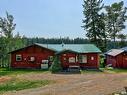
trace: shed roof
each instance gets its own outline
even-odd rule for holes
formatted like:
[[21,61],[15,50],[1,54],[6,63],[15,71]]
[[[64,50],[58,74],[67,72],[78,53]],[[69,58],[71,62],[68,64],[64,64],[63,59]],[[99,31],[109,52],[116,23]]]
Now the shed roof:
[[127,47],[123,47],[123,48],[120,49],[123,50],[126,52],[127,52]]
[[105,53],[107,55],[116,56],[124,52],[124,50],[120,49],[112,49],[108,51]]
[[43,47],[54,50],[55,51],[59,52],[64,50],[68,50],[80,53],[101,53],[100,49],[98,49],[95,45],[91,44],[43,44],[35,43],[35,44],[40,46]]

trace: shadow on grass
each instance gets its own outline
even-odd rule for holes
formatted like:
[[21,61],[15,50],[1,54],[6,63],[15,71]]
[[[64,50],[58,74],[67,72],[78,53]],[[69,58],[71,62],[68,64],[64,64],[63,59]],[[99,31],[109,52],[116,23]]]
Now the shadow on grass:
[[103,71],[99,69],[84,69],[86,70],[81,70],[82,75],[83,74],[88,73],[94,73],[92,74],[97,73],[103,73]]
[[99,69],[80,69],[82,70],[72,71],[65,70],[58,72],[52,72],[52,74],[67,74],[65,75],[74,74],[80,74],[91,73],[95,74],[93,73],[103,73],[103,70]]
[[62,71],[60,72],[54,72],[51,74],[63,74],[67,75],[72,74],[81,74],[81,72],[79,71]]

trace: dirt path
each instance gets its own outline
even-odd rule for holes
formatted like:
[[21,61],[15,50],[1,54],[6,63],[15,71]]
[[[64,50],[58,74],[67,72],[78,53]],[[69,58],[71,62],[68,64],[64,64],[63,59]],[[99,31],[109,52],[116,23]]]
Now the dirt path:
[[124,74],[106,74],[102,73],[92,74],[72,74],[68,75],[62,74],[45,74],[41,73],[43,74],[37,74],[21,75],[17,77],[22,78],[23,78],[31,80],[32,79],[40,80],[44,79],[55,80],[56,82],[55,84],[46,86],[44,87],[31,89],[25,90],[14,92],[10,92],[3,95],[107,95],[114,92],[124,90],[124,86],[125,88],[127,85],[127,74],[123,73]]
[[3,76],[1,77],[0,78],[0,83],[2,83],[11,79],[11,77]]

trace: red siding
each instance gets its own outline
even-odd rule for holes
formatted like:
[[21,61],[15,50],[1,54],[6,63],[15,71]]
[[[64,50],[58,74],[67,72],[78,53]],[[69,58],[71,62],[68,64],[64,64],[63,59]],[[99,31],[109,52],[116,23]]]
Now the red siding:
[[[49,55],[50,56],[54,56],[55,54],[55,52],[51,50],[44,48],[34,45],[30,46],[25,48],[11,53],[11,67],[16,68],[40,68],[42,63],[42,60],[48,60]],[[61,54],[60,57],[61,64],[63,68],[67,68],[71,65],[76,65],[87,68],[99,68],[99,54],[97,53],[84,53],[80,55],[82,55],[86,55],[87,57],[87,63],[79,63],[78,61],[74,63],[69,63],[69,58],[71,57],[75,57],[76,60],[76,56],[77,56],[80,54],[70,53],[63,53],[65,54]],[[17,62],[16,60],[16,56],[17,54],[21,54],[22,56],[22,60],[21,62]],[[35,62],[33,63],[29,62],[28,60],[30,56],[34,56],[35,58]],[[94,57],[94,60],[91,60],[91,57]]]
[[[71,65],[75,65],[80,66],[84,68],[99,68],[99,54],[93,53],[85,53],[87,54],[84,53],[80,55],[86,55],[87,57],[87,63],[81,63],[77,62],[73,63],[69,63],[68,59],[70,58],[68,57],[75,57],[76,59],[77,54],[71,53],[66,53],[65,52],[66,56],[63,54],[62,53],[60,57],[62,64],[62,66],[65,68],[69,67]],[[91,57],[94,57],[94,60],[91,60]],[[66,58],[66,60],[63,59]]]
[[123,60],[123,68],[127,68],[127,56],[124,52],[123,57],[124,55]]
[[[79,65],[79,63],[77,62],[73,63],[69,63],[69,59],[70,57],[74,57],[76,59],[77,54],[71,53],[65,53],[60,55],[60,59],[62,64],[62,67],[67,68],[71,65]],[[66,59],[66,60],[65,61],[65,59]]]
[[107,65],[112,64],[113,67],[116,67],[116,61],[115,57],[107,55],[106,58],[106,63]]
[[127,68],[127,57],[126,53],[122,53],[114,57],[112,56],[106,55],[106,64],[108,65],[109,64],[113,64],[111,65],[115,68]]
[[[99,68],[99,54],[93,53],[87,53],[89,54],[84,54],[82,55],[87,55],[87,63],[80,64],[81,67],[92,68]],[[94,57],[94,60],[91,60],[91,57]]]
[[119,68],[123,68],[123,55],[121,54],[115,57],[116,59],[116,67]]
[[[42,60],[47,60],[49,56],[54,56],[54,52],[50,50],[43,48],[42,48],[38,46],[32,46],[27,48],[26,48],[22,50],[15,52],[11,54],[11,67],[16,68],[40,68]],[[22,56],[22,61],[21,62],[17,62],[16,59],[16,54],[21,54]],[[35,61],[36,62],[32,63],[28,61],[29,57],[30,57],[33,56],[35,57]]]

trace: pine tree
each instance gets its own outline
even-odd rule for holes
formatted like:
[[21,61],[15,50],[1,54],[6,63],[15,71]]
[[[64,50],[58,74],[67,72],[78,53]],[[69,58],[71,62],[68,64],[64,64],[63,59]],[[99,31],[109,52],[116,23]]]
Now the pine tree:
[[105,6],[106,12],[105,17],[106,15],[105,23],[106,21],[106,31],[107,31],[109,35],[108,35],[110,39],[114,41],[114,48],[116,48],[116,46],[115,46],[117,34],[124,29],[125,29],[125,23],[124,23],[127,19],[127,15],[126,14],[127,8],[125,7],[124,6],[124,2],[122,1],[118,3],[113,3],[113,4],[109,6]]
[[125,41],[126,39],[126,35],[122,34],[117,35],[117,38],[120,39],[119,44],[120,49],[121,48],[127,45]]
[[101,48],[103,47],[101,46],[106,46],[102,44],[105,39],[102,39],[106,36],[105,33],[105,25],[103,17],[103,13],[101,11],[103,7],[102,1],[104,0],[84,0],[83,8],[84,8],[83,12],[84,16],[83,23],[84,25],[82,26],[87,33],[86,36],[89,38],[90,42],[94,43],[95,44]]
[[62,70],[61,64],[59,60],[59,56],[57,55],[56,55],[52,64],[49,70],[53,73],[58,72]]

